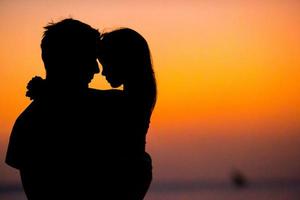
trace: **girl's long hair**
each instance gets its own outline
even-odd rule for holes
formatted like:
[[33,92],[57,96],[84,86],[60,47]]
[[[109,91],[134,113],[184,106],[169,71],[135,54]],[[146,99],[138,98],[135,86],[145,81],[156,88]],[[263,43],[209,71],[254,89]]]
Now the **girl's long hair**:
[[157,92],[156,81],[154,72],[152,64],[151,55],[149,47],[146,41],[140,34],[133,30],[128,28],[122,28],[106,33],[102,34],[100,43],[102,46],[101,48],[104,54],[110,54],[113,58],[113,62],[117,63],[123,69],[120,69],[124,75],[124,85],[128,83],[128,91],[124,91],[128,94],[129,99],[133,102],[135,106],[144,110],[145,114],[150,118],[152,112],[155,106],[157,97]]

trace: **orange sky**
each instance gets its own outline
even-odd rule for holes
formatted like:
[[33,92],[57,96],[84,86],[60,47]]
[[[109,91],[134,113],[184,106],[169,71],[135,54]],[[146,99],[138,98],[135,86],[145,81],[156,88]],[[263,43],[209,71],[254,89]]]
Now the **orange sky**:
[[[39,46],[43,30],[42,27],[52,20],[56,21],[70,16],[83,21],[101,30],[117,27],[130,27],[141,33],[148,40],[151,50],[158,83],[158,102],[153,117],[148,139],[148,149],[153,154],[157,179],[176,178],[178,170],[183,172],[179,178],[208,177],[226,177],[231,167],[240,167],[253,176],[299,176],[300,160],[298,153],[300,149],[300,16],[300,3],[296,1],[249,1],[197,1],[146,1],[112,0],[105,3],[96,0],[74,1],[0,0],[0,84],[1,93],[0,106],[0,159],[3,159],[9,134],[14,120],[30,101],[24,97],[26,83],[34,75],[44,75]],[[91,86],[97,88],[107,88],[108,86],[100,75],[96,75]],[[0,164],[0,173],[6,173],[5,179],[10,179],[12,171]],[[165,168],[172,163],[173,169]]]

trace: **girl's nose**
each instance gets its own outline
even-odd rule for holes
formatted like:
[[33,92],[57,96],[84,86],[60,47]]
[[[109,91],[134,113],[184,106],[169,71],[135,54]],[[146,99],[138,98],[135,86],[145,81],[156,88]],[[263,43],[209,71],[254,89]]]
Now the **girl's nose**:
[[100,71],[99,66],[97,62],[95,62],[94,67],[94,73],[99,73]]
[[105,68],[102,68],[101,76],[102,74],[102,76],[106,76],[106,72]]

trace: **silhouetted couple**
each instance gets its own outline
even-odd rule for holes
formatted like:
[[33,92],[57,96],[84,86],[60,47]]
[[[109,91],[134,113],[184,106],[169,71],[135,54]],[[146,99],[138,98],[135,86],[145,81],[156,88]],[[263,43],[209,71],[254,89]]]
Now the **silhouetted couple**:
[[[25,192],[29,200],[58,199],[114,199],[134,200],[143,199],[148,189],[152,179],[152,171],[151,158],[145,151],[146,135],[149,125],[152,111],[156,101],[156,85],[149,48],[145,39],[138,33],[128,28],[124,28],[101,34],[95,29],[88,25],[74,19],[66,19],[59,22],[48,25],[41,41],[42,57],[46,71],[46,79],[35,77],[27,85],[27,94],[33,101],[17,119],[12,131],[8,148],[6,160],[7,164],[19,170]],[[99,73],[97,58],[103,67],[102,74],[113,88],[123,85],[123,90],[98,90],[88,88],[88,84],[92,80],[95,73]]]

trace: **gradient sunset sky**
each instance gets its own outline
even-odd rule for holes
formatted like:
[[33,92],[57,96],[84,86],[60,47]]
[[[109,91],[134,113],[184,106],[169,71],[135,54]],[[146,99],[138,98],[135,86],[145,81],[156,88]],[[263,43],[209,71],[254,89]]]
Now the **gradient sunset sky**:
[[[102,31],[120,27],[129,27],[141,33],[147,40],[151,50],[158,83],[158,102],[152,118],[147,140],[147,148],[153,158],[154,180],[227,179],[232,169],[238,168],[251,178],[275,177],[292,178],[300,178],[300,11],[300,1],[293,0],[277,1],[242,0],[216,1],[179,0],[167,1],[153,0],[149,1],[111,0],[106,2],[99,0],[26,0],[0,0],[0,87],[1,91],[0,110],[0,182],[8,182],[19,181],[16,172],[3,163],[10,131],[17,116],[31,102],[25,97],[26,85],[32,76],[45,74],[41,58],[40,43],[44,26],[49,22],[71,17],[85,22]],[[90,86],[96,88],[109,88],[103,77],[98,73]]]

